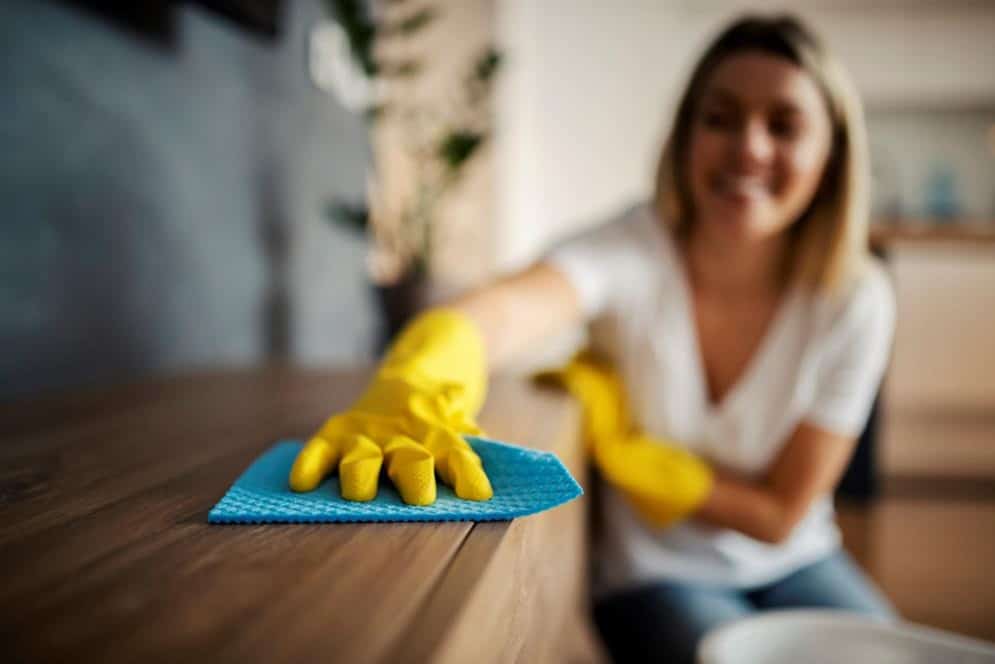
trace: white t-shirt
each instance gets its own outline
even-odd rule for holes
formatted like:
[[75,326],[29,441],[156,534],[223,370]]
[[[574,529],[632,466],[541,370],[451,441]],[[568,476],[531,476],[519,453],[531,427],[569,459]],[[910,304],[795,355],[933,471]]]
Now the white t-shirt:
[[[718,405],[710,404],[685,272],[668,230],[648,204],[633,207],[606,224],[566,242],[548,255],[546,261],[561,270],[575,287],[591,323],[591,346],[613,360],[624,380],[634,417],[645,432],[674,439],[695,453],[751,477],[761,478],[801,421],[847,436],[858,436],[865,423],[889,355],[894,323],[894,298],[888,278],[877,261],[846,294],[832,298],[793,291],[786,296],[743,375]],[[602,487],[603,538],[598,542],[596,592],[607,592],[659,579],[674,579],[745,588],[772,582],[836,550],[841,542],[830,495],[817,500],[786,541],[772,546],[734,530],[714,527],[691,520],[661,530],[645,524],[611,486]]]

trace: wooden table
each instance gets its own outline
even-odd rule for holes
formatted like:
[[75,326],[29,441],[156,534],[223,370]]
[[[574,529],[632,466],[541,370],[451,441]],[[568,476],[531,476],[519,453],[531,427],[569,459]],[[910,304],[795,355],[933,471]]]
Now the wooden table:
[[[365,382],[365,371],[268,370],[189,376],[0,406],[0,564],[0,661],[330,661],[334,662],[509,661],[544,662],[590,658],[592,652],[583,614],[586,561],[586,497],[543,514],[508,522],[476,523],[208,526],[207,512],[254,457],[279,438],[305,438],[333,410],[346,406]],[[577,413],[567,400],[511,379],[495,381],[481,422],[491,436],[557,452],[582,484],[586,480],[577,433]]]

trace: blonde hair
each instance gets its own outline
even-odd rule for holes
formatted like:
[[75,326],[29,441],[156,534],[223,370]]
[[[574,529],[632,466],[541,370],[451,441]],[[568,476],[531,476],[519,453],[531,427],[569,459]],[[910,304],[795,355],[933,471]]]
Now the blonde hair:
[[850,283],[866,268],[868,255],[869,161],[862,107],[853,85],[840,65],[825,49],[815,35],[798,20],[789,16],[767,18],[748,16],[734,22],[709,47],[696,66],[678,106],[674,122],[659,159],[654,198],[657,213],[680,234],[686,233],[694,219],[694,210],[686,168],[688,145],[695,108],[713,71],[728,56],[746,51],[759,51],[785,58],[798,66],[812,77],[822,92],[832,125],[832,145],[822,180],[808,208],[791,227],[793,255],[789,267],[792,282],[819,293],[834,293]]

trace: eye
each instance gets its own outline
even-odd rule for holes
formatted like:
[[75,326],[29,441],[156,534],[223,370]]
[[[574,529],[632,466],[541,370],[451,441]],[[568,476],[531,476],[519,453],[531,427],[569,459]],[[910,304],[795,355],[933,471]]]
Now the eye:
[[790,139],[795,137],[801,132],[801,124],[796,117],[785,116],[774,116],[768,123],[768,131],[774,136],[779,138]]
[[711,129],[729,129],[733,127],[735,123],[735,119],[730,112],[720,109],[704,109],[700,115],[701,122],[707,127]]

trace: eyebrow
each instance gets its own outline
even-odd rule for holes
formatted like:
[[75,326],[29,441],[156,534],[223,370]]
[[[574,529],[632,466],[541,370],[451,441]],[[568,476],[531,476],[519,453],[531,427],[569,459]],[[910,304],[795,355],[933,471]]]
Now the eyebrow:
[[737,96],[727,89],[719,87],[708,87],[703,93],[701,99],[703,101],[713,101],[725,104],[725,103],[738,104],[739,100]]
[[[711,101],[720,104],[724,104],[741,105],[741,100],[737,95],[727,88],[721,87],[709,87],[704,92],[702,96],[702,102]],[[802,114],[802,109],[798,104],[791,100],[787,99],[775,99],[771,105],[772,110],[779,113],[796,114]]]

